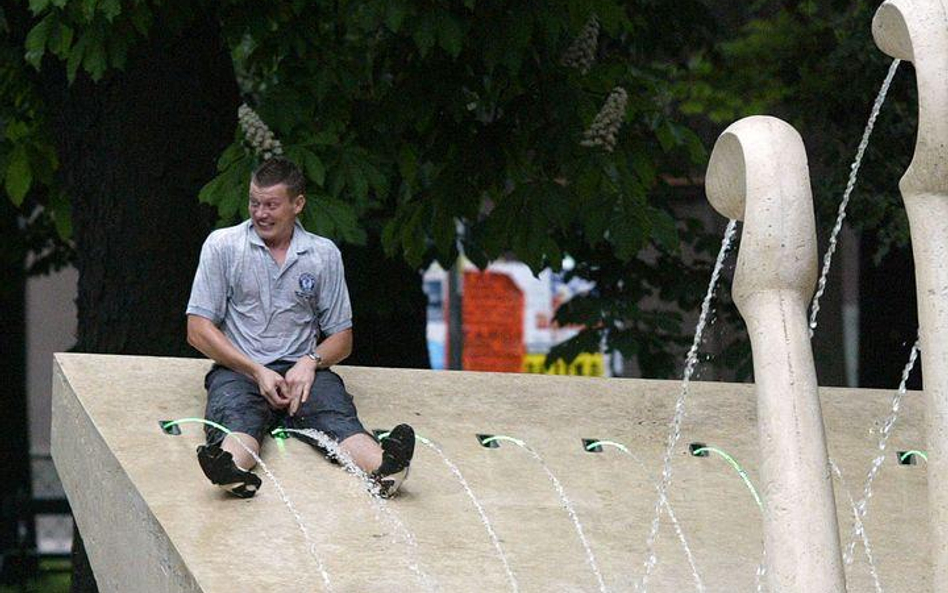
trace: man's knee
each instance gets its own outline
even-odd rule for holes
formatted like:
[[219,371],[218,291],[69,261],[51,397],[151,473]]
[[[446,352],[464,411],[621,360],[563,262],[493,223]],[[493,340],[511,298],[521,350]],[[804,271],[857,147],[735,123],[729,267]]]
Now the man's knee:
[[256,438],[248,434],[234,432],[227,435],[221,444],[221,448],[231,453],[237,466],[242,469],[247,470],[252,468],[256,465],[259,454],[260,446]]
[[378,469],[382,461],[382,449],[376,440],[365,432],[361,432],[350,435],[340,442],[340,449],[346,454],[363,470],[370,473]]

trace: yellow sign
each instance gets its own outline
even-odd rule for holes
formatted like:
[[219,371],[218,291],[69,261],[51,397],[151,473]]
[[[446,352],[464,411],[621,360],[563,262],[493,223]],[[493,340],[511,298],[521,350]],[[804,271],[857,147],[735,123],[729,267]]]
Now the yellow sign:
[[602,353],[582,353],[568,366],[563,359],[559,359],[546,368],[546,354],[528,354],[524,356],[521,372],[525,373],[600,377],[604,376],[604,357]]

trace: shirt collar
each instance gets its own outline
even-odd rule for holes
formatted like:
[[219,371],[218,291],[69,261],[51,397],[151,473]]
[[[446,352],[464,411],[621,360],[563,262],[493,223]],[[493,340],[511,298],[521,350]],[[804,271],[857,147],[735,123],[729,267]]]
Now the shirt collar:
[[[288,251],[288,253],[295,253],[299,255],[308,251],[308,245],[301,244],[305,232],[304,228],[298,219],[294,222],[294,231]],[[252,219],[248,219],[246,222],[248,229],[250,243],[263,247],[267,246],[257,233],[253,226]]]

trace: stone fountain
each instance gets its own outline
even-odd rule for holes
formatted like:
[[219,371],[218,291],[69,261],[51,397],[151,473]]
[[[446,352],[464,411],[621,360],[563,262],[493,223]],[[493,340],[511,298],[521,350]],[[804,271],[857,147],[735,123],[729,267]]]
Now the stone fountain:
[[[177,435],[166,432],[163,422],[203,413],[202,379],[209,361],[58,353],[54,361],[52,452],[102,592],[209,592],[265,590],[360,591],[382,587],[390,591],[634,591],[640,587],[648,533],[678,382],[339,367],[367,425],[384,430],[407,418],[448,460],[421,446],[403,495],[386,506],[410,532],[408,536],[380,518],[361,484],[296,440],[273,440],[264,444],[263,459],[293,502],[306,533],[269,482],[253,500],[230,499],[207,484],[194,459],[194,447],[204,439],[199,426],[184,424]],[[744,221],[732,293],[747,324],[753,348],[756,385],[692,382],[680,441],[672,451],[675,473],[669,489],[648,590],[654,592],[763,590],[758,565],[766,548],[766,589],[776,592],[948,591],[948,0],[889,0],[880,7],[872,27],[877,43],[887,55],[914,62],[919,91],[919,133],[914,159],[901,184],[910,220],[916,264],[925,392],[906,393],[864,523],[874,562],[842,563],[840,543],[855,515],[851,496],[875,457],[880,424],[889,409],[893,391],[818,388],[805,312],[816,281],[816,242],[806,156],[801,138],[789,125],[771,117],[752,117],[729,126],[716,143],[707,175],[709,200],[724,216]],[[712,445],[742,464],[738,473],[718,458],[693,455]],[[927,448],[929,464],[900,464],[899,452]],[[551,471],[582,525],[585,542],[544,469]],[[511,439],[525,443],[545,459],[543,468]],[[760,507],[741,480],[759,484]],[[599,580],[581,543],[595,554]],[[846,480],[833,479],[830,458]],[[616,447],[589,447],[605,440]]]

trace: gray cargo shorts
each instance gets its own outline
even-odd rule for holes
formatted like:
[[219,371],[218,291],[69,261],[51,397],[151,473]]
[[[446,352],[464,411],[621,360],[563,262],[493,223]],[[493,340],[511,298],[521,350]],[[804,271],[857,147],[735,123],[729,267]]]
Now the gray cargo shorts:
[[[205,387],[208,393],[205,418],[222,425],[232,431],[248,434],[262,444],[267,433],[278,426],[295,429],[317,429],[339,442],[355,434],[367,432],[359,420],[352,396],[347,391],[341,378],[329,369],[317,370],[308,400],[301,405],[295,416],[289,416],[285,410],[273,409],[260,392],[256,382],[244,375],[219,365],[215,365],[205,377]],[[225,433],[205,424],[206,443],[217,445],[224,439]],[[290,361],[277,361],[266,366],[283,376],[295,363]],[[301,437],[307,443],[316,444],[310,439]]]

